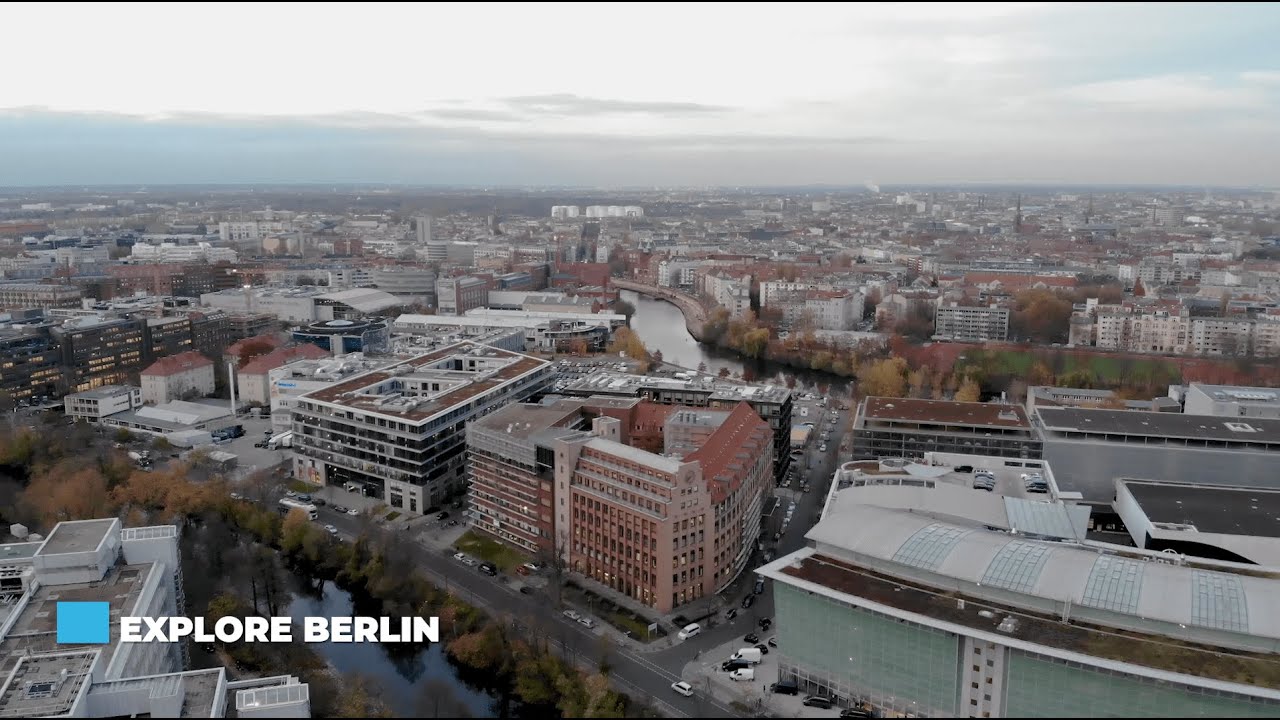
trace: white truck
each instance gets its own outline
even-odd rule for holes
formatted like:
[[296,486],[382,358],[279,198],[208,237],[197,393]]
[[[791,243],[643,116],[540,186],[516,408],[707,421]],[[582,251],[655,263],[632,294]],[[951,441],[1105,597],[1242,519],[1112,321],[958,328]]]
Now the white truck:
[[293,431],[289,430],[272,437],[267,444],[267,449],[272,450],[283,448],[292,447]]
[[743,648],[734,653],[730,658],[730,661],[743,661],[753,665],[757,665],[761,663],[763,654],[761,650],[757,648],[752,647],[750,648]]

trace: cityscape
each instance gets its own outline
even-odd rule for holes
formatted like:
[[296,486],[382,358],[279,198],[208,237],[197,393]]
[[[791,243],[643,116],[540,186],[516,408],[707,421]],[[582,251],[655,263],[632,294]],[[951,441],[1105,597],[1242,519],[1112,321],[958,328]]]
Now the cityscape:
[[[0,563],[0,717],[1280,717],[1280,136],[1280,64],[1269,47],[1280,18],[1270,6],[962,4],[812,6],[615,5],[599,11],[619,27],[611,38],[570,6],[321,5],[254,64],[231,48],[181,54],[146,87],[98,91],[75,73],[84,56],[0,80]],[[380,617],[382,627],[431,627],[435,642],[262,642],[224,637],[136,643],[117,624],[136,617],[192,618],[202,627],[243,618]],[[183,47],[174,9],[66,5],[68,44],[134,19],[162,32],[147,54]],[[425,61],[466,50],[491,55],[429,82],[404,63],[413,27],[368,17],[393,12],[470,38],[414,39]],[[229,6],[199,36],[290,22],[286,5]],[[98,606],[109,629],[95,642],[71,640],[60,612]],[[0,10],[17,28],[61,21],[56,9],[19,4]],[[311,45],[345,36],[356,59],[345,70]],[[729,35],[672,61],[718,17]],[[1159,29],[1118,51],[1111,41],[1159,17]],[[140,50],[124,47],[97,71],[122,73]],[[298,75],[265,94],[263,67]],[[652,16],[684,7],[690,31]],[[1097,50],[1071,44],[1083,27],[1095,29]],[[850,77],[823,69],[847,59]]]

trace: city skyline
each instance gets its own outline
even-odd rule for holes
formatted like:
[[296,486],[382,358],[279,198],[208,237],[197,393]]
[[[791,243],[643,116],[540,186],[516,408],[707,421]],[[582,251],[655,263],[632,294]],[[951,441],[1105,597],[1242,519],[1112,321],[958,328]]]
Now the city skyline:
[[[1280,23],[1275,6],[1224,5],[1072,6],[1037,3],[830,7],[798,4],[746,6],[727,14],[715,6],[608,6],[585,14],[571,6],[325,6],[299,16],[285,6],[155,8],[151,6],[77,7],[74,15],[38,6],[6,6],[0,13],[9,27],[58,27],[58,43],[31,32],[10,43],[10,57],[30,59],[0,82],[0,186],[202,183],[364,183],[466,185],[740,186],[997,183],[1266,187],[1280,185],[1280,65],[1268,43]],[[141,28],[144,42],[113,42],[112,28]]]

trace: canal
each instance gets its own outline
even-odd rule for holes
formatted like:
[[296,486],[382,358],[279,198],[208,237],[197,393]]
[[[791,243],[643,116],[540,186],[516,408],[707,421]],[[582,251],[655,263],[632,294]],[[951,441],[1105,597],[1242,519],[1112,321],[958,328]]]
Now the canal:
[[[373,681],[376,693],[381,696],[389,710],[398,717],[458,716],[461,709],[474,717],[500,717],[502,703],[497,696],[464,680],[446,657],[443,643],[433,643],[426,647],[401,647],[371,643],[338,643],[327,642],[309,645],[344,676],[361,675]],[[303,617],[342,617],[360,615],[380,616],[378,608],[357,608],[352,595],[330,582],[325,582],[318,593],[299,582],[288,611],[296,627],[301,627]]]
[[630,324],[650,352],[660,351],[664,361],[692,369],[704,365],[707,372],[718,373],[722,368],[751,381],[790,385],[802,390],[830,396],[847,397],[850,390],[850,380],[826,373],[792,368],[768,361],[743,359],[738,353],[698,342],[689,333],[682,313],[676,305],[623,289],[621,297],[636,308]]

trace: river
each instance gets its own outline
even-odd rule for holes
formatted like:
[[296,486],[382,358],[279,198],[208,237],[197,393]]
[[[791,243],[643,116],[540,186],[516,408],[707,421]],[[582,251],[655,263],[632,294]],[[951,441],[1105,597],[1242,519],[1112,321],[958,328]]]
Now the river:
[[[343,675],[359,674],[375,681],[376,691],[396,717],[429,717],[440,711],[445,716],[456,716],[460,707],[474,717],[497,717],[500,701],[496,696],[463,680],[446,656],[443,644],[432,644],[424,648],[408,648],[399,653],[396,647],[372,643],[325,643],[309,645]],[[318,594],[302,588],[295,592],[288,611],[298,628],[303,617],[343,617],[357,615],[381,615],[376,609],[357,609],[351,594],[326,581]]]
[[619,295],[637,309],[629,324],[650,351],[660,351],[664,361],[695,370],[704,363],[708,372],[717,373],[723,368],[752,381],[786,384],[793,380],[796,388],[828,395],[848,396],[850,388],[848,379],[809,370],[800,370],[764,360],[757,361],[745,360],[737,353],[698,342],[689,333],[682,313],[677,306],[667,301],[655,299],[624,289]]

